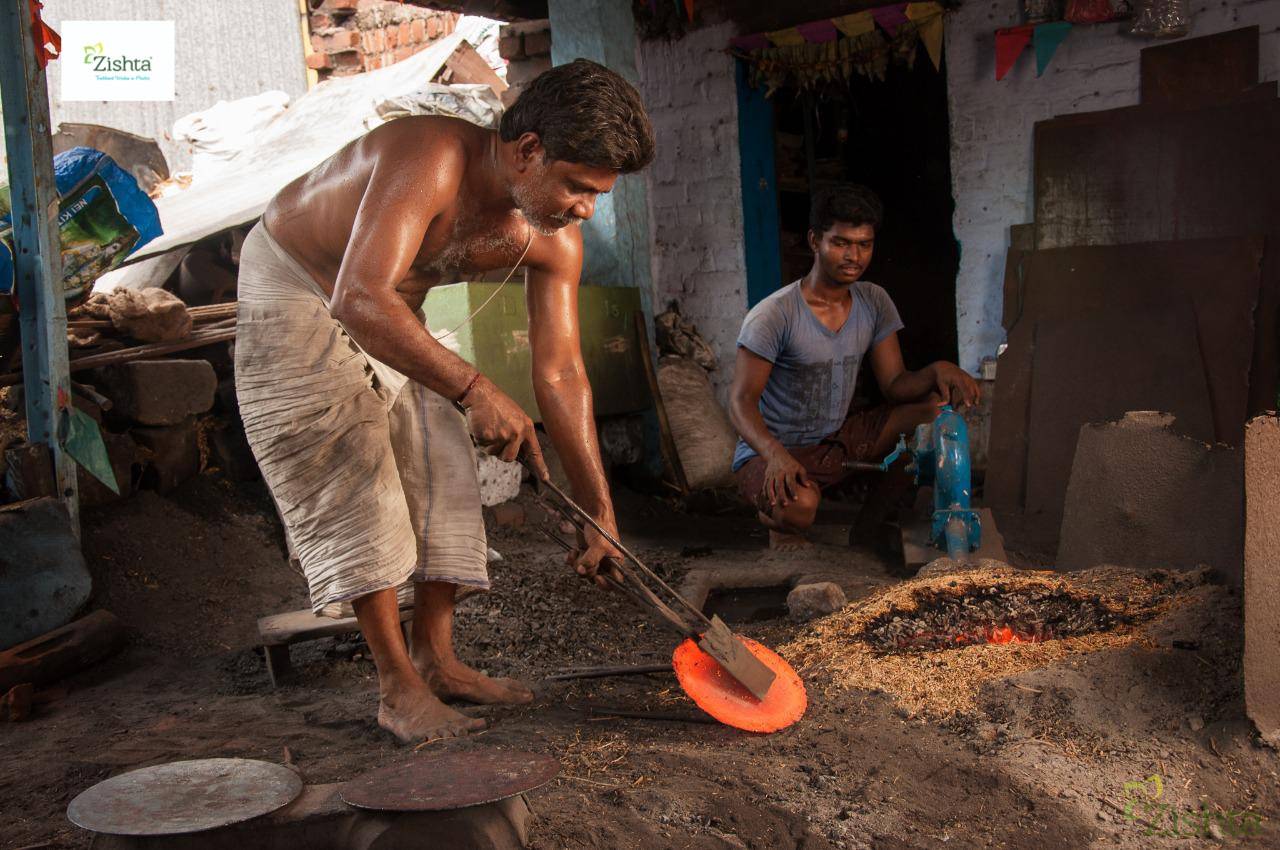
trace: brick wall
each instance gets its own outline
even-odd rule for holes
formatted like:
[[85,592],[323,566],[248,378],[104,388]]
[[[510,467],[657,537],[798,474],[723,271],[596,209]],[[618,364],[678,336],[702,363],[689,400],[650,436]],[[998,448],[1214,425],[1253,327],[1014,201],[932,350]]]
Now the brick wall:
[[551,32],[549,20],[545,19],[508,24],[502,27],[499,42],[500,57],[507,61],[506,78],[509,88],[503,95],[503,103],[509,106],[532,79],[552,66],[551,53]]
[[671,300],[678,300],[683,315],[694,322],[719,359],[720,367],[710,376],[723,403],[731,377],[738,331],[747,308],[737,124],[737,100],[733,61],[723,50],[736,31],[729,23],[690,32],[680,40],[641,42],[638,49],[640,89],[654,127],[657,144],[655,161],[646,172],[649,186],[654,309],[661,312]]
[[307,57],[307,66],[317,70],[321,79],[358,73],[383,67],[402,60],[427,47],[436,40],[453,32],[459,17],[456,13],[438,11],[387,0],[326,0],[309,18],[313,53]]
[[[953,194],[957,203],[952,224],[962,252],[957,284],[957,325],[962,365],[973,370],[983,356],[992,355],[1005,336],[1001,324],[1001,290],[1010,225],[1028,222],[1033,218],[1032,134],[1034,123],[1057,115],[1130,106],[1139,102],[1139,51],[1156,42],[1125,36],[1119,23],[1075,27],[1057,52],[1043,77],[1035,77],[1035,63],[1030,46],[1004,81],[994,81],[994,29],[1018,23],[1017,4],[1001,0],[965,3],[948,21],[946,47],[952,151]],[[1256,24],[1261,28],[1260,73],[1263,80],[1275,80],[1280,74],[1280,0],[1238,0],[1232,3],[1192,0],[1194,37]]]

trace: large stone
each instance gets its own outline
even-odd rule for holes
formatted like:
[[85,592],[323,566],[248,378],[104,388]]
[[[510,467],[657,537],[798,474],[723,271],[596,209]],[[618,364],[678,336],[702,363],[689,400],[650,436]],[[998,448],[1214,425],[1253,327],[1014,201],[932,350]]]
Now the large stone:
[[477,475],[480,489],[482,505],[486,507],[494,506],[513,499],[518,495],[522,476],[522,466],[518,463],[509,463],[477,449]]
[[42,498],[0,507],[0,651],[25,642],[67,624],[88,599],[92,588],[91,578],[64,506],[54,498]]
[[1247,713],[1256,725],[1264,740],[1280,748],[1280,498],[1280,420],[1271,415],[1256,418],[1247,425],[1245,442],[1244,645],[1243,662]]
[[1242,579],[1244,463],[1242,450],[1222,445],[1211,446],[1174,432],[1172,415],[1145,411],[1128,413],[1120,422],[1087,424],[1081,428],[1067,490],[1056,568],[1070,571],[1108,563],[1139,568],[1194,569],[1207,563],[1235,585]]
[[839,610],[845,606],[848,601],[841,587],[833,582],[818,582],[798,585],[789,592],[786,602],[790,616],[795,620],[804,621],[827,615]]
[[115,404],[111,413],[127,417],[140,424],[158,426],[177,425],[190,415],[206,412],[212,407],[217,386],[217,377],[211,365],[206,360],[155,360],[136,361],[95,371],[93,383]]
[[141,427],[133,429],[132,433],[137,443],[152,452],[142,479],[142,486],[164,493],[199,473],[200,467],[200,453],[196,420],[194,416],[185,418],[180,424],[163,427]]

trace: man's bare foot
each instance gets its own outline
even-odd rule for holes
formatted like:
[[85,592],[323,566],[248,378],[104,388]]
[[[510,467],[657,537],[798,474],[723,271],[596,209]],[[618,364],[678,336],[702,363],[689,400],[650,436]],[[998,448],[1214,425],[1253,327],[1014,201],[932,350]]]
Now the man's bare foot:
[[419,663],[415,658],[415,664],[434,693],[442,700],[463,700],[478,704],[524,704],[532,701],[535,695],[526,685],[516,679],[506,678],[492,678],[457,661],[445,664]]
[[770,529],[769,534],[769,546],[772,550],[781,552],[794,551],[810,548],[814,545],[802,534],[789,534]]
[[423,682],[385,694],[380,700],[377,720],[380,727],[392,733],[403,743],[453,737],[462,737],[485,728],[487,722],[480,718],[471,718],[443,704]]

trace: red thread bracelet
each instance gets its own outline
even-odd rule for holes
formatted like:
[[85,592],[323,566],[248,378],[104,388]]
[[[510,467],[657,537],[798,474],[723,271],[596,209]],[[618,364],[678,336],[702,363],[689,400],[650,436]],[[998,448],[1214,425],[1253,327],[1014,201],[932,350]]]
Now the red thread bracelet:
[[477,371],[470,380],[463,391],[456,400],[457,405],[462,405],[464,401],[481,377],[481,373]]

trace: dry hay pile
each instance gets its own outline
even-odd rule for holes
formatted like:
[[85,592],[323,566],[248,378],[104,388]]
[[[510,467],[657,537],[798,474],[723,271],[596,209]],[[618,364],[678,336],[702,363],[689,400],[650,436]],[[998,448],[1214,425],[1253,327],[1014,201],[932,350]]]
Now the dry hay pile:
[[[907,714],[943,718],[975,710],[977,694],[984,683],[1040,668],[1075,654],[1124,647],[1143,639],[1140,624],[1171,608],[1179,591],[1206,580],[1200,573],[1139,572],[1113,567],[1101,567],[1072,574],[1019,570],[1001,564],[905,581],[811,624],[810,630],[781,649],[811,685],[836,690],[887,691]],[[939,649],[911,645],[908,651],[885,651],[885,630],[893,628],[894,618],[929,620],[923,604],[933,609],[943,597],[974,601],[998,598],[1002,593],[1021,600],[1045,599],[1057,603],[1070,596],[1083,610],[1097,612],[1094,621],[1105,630],[1028,643],[977,643]]]

